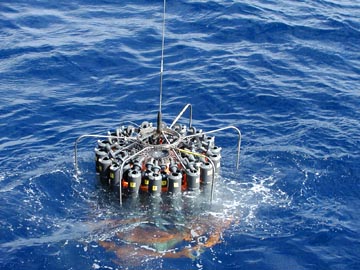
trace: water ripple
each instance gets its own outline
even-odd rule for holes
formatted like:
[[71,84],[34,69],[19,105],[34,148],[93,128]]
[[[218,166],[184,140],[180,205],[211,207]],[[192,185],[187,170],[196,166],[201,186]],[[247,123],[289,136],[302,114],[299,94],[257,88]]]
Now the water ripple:
[[[228,268],[271,269],[358,269],[359,263],[354,247],[359,246],[359,170],[358,165],[360,133],[359,95],[360,5],[353,1],[241,1],[184,1],[168,1],[165,48],[164,99],[163,109],[164,121],[170,123],[186,103],[194,104],[194,125],[206,131],[232,124],[241,128],[243,140],[240,172],[234,169],[236,140],[231,131],[217,134],[217,142],[223,149],[222,183],[226,186],[216,194],[216,206],[236,215],[237,223],[224,233],[223,242],[201,256],[199,260],[181,265],[177,262],[162,260],[155,261],[171,268],[223,269]],[[117,205],[110,203],[96,184],[92,160],[93,142],[85,141],[79,146],[82,174],[77,179],[73,177],[73,145],[75,138],[84,133],[104,133],[127,121],[155,120],[158,104],[162,9],[162,2],[146,1],[30,1],[16,0],[0,4],[0,118],[1,202],[0,265],[5,267],[56,268],[60,264],[67,268],[86,269],[103,266],[117,268],[112,256],[97,245],[96,239],[108,237],[116,228],[107,231],[96,226],[99,221],[119,214]],[[153,264],[148,261],[144,268],[152,268]],[[20,267],[19,257],[25,262]]]

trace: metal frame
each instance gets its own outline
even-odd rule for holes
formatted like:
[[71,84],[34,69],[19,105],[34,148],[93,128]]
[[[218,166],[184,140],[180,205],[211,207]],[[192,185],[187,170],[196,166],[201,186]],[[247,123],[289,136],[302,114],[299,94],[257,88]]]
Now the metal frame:
[[[134,154],[126,158],[122,163],[120,167],[120,174],[119,195],[120,205],[122,205],[122,180],[124,167],[127,162],[132,159],[140,155],[149,150],[157,148],[162,148],[167,149],[171,151],[175,154],[176,158],[181,164],[185,168],[184,164],[181,157],[176,153],[177,151],[194,155],[202,157],[211,163],[212,171],[212,180],[211,189],[210,204],[213,200],[214,195],[215,175],[215,167],[213,161],[208,157],[200,153],[196,153],[189,150],[181,149],[177,148],[177,144],[171,144],[168,139],[164,131],[160,132],[164,137],[168,143],[163,145],[146,145],[141,142],[138,137],[117,136],[111,135],[88,134],[82,135],[77,138],[75,142],[74,151],[74,159],[75,173],[78,177],[78,145],[81,140],[85,138],[98,138],[117,139],[122,138],[126,140],[134,140],[134,144],[129,145],[125,147],[128,148],[138,142],[143,148]],[[240,158],[241,144],[242,135],[240,130],[234,126],[228,126],[218,129],[212,130],[186,136],[182,137],[179,133],[179,141],[189,138],[200,136],[204,134],[210,134],[219,132],[224,130],[231,129],[235,130],[238,134],[237,155],[237,159],[236,168],[239,169]],[[167,130],[171,130],[172,127],[176,124],[186,111],[190,107],[189,127],[192,127],[192,104],[187,104],[176,117],[170,126]],[[139,127],[136,123],[128,122],[135,125]],[[123,148],[120,150],[125,150]]]

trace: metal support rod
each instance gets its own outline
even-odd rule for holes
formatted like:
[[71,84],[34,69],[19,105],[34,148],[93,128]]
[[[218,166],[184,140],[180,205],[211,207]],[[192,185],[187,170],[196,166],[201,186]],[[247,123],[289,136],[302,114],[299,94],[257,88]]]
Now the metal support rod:
[[[177,159],[180,163],[183,168],[185,168],[184,164],[183,163],[180,156],[174,151],[174,148],[170,148],[170,149],[176,157]],[[162,134],[163,135],[165,139],[168,144],[171,144],[166,135],[163,131]]]
[[117,150],[114,154],[117,155],[117,153],[118,153],[125,150],[130,148],[130,150],[133,146],[137,145],[140,146],[139,142],[137,141],[135,141],[135,142],[129,145],[125,146],[124,147]]
[[[233,129],[236,131],[237,131],[239,139],[238,138],[237,155],[237,163],[236,168],[239,169],[240,158],[241,140],[242,137],[241,132],[237,127],[233,126],[229,126],[225,127],[214,130],[203,132],[202,133],[203,134],[207,134],[214,133],[228,129]],[[201,133],[198,134],[194,134],[187,136],[184,137],[184,139],[194,137],[201,135]]]
[[164,62],[164,56],[165,38],[165,24],[166,6],[166,0],[164,0],[163,5],[163,14],[162,33],[162,39],[161,54],[160,73],[160,87],[159,106],[159,114],[161,114],[162,110],[162,100],[163,80]]
[[189,129],[192,125],[192,105],[190,104],[186,104],[188,105],[185,105],[181,112],[180,112],[174,120],[172,124],[170,125],[170,129],[174,126],[184,113],[187,109],[188,108],[190,107],[190,112],[189,125]]

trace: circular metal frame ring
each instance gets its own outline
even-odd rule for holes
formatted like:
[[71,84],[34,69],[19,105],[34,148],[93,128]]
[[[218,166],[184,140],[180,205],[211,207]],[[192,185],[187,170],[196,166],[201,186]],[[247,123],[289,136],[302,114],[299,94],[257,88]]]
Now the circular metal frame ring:
[[147,129],[147,133],[140,131],[138,136],[137,138],[140,142],[142,144],[146,147],[153,147],[165,149],[176,148],[178,144],[182,141],[182,137],[179,133],[174,130],[167,128],[162,129],[162,134],[165,138],[166,140],[166,135],[168,135],[172,136],[172,139],[176,138],[174,139],[176,140],[171,143],[164,142],[160,144],[153,144],[144,142],[144,138],[146,139],[156,134],[157,132],[156,128],[150,128],[152,129]]

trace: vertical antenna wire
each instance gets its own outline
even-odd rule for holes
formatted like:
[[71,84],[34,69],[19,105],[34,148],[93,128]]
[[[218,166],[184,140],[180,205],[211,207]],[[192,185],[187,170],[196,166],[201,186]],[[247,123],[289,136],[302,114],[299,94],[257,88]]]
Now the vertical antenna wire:
[[161,56],[160,75],[160,89],[159,108],[159,112],[161,115],[162,107],[162,97],[163,83],[163,79],[164,61],[164,55],[165,37],[165,23],[166,5],[166,0],[164,0],[163,7],[163,14],[162,33],[162,41]]

